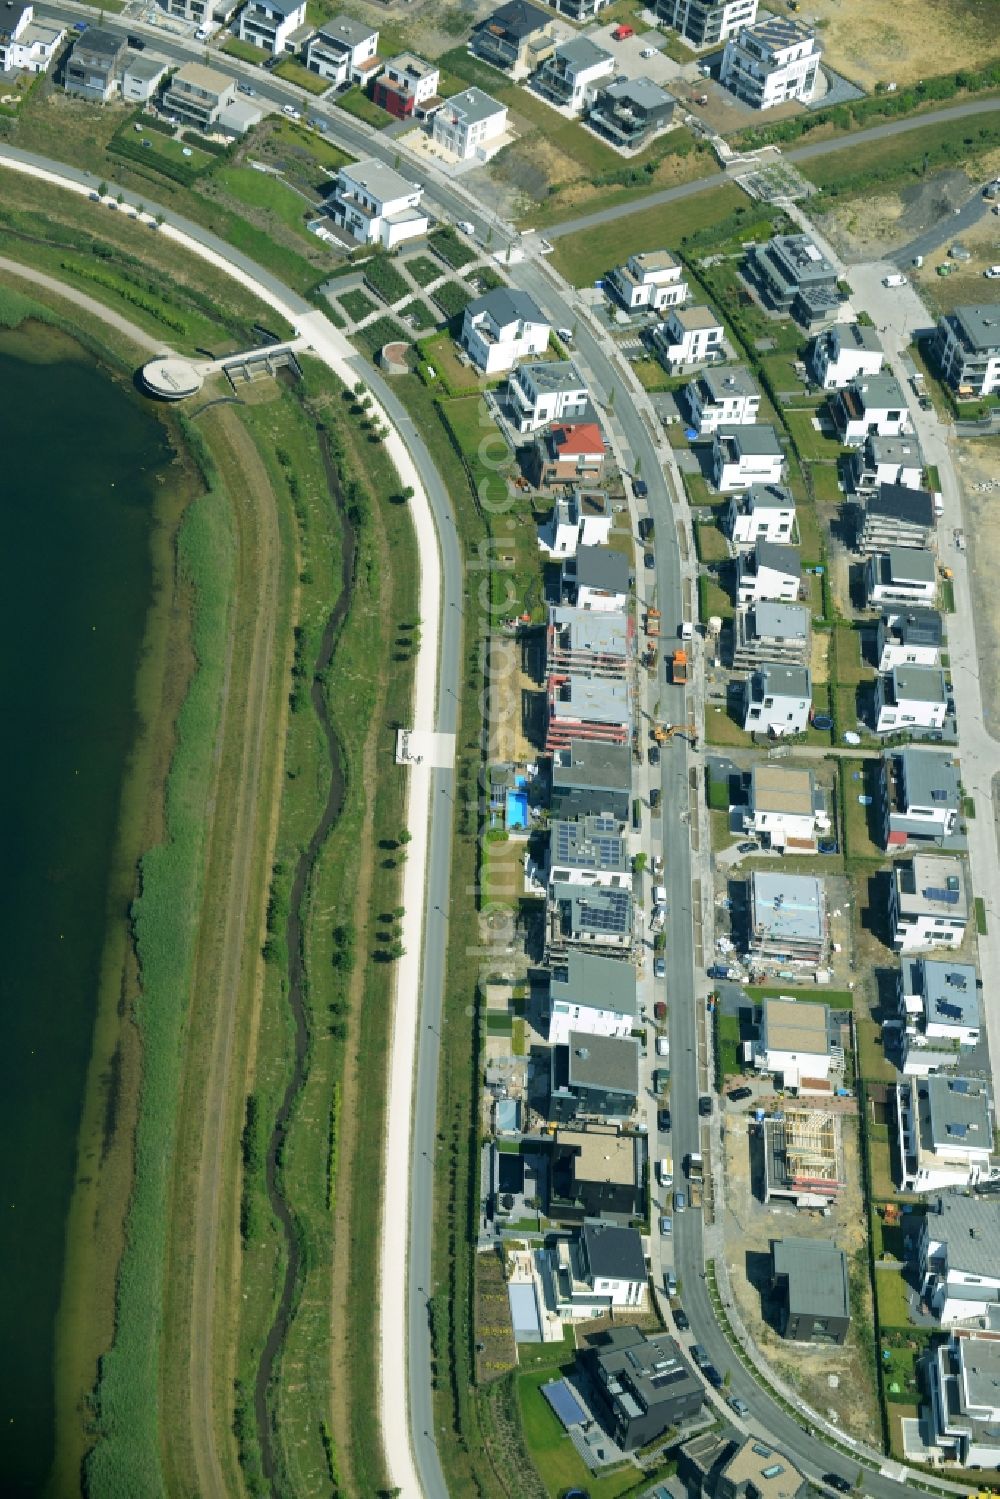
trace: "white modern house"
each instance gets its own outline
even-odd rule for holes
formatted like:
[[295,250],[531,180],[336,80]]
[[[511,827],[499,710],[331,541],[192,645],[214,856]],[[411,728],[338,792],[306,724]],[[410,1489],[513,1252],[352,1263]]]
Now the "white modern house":
[[940,318],[934,344],[935,354],[943,376],[962,398],[969,399],[986,396],[1000,391],[1000,304],[995,302],[987,304],[959,306]]
[[763,999],[758,1038],[754,1045],[754,1067],[773,1076],[779,1087],[799,1093],[831,1093],[830,1074],[835,1055],[830,1039],[830,1013],[829,1006],[785,997]]
[[360,243],[381,244],[387,251],[410,239],[424,235],[428,227],[428,217],[421,207],[422,185],[408,180],[394,169],[373,157],[340,168],[334,187],[328,199],[328,209],[336,223]]
[[564,963],[553,968],[549,984],[548,1015],[550,1045],[568,1045],[571,1032],[628,1038],[638,1018],[635,969],[631,964],[600,955],[570,951]]
[[903,1420],[905,1444],[908,1426],[919,1426],[919,1460],[932,1461],[937,1449],[937,1460],[945,1464],[977,1469],[996,1469],[1000,1464],[1000,1338],[995,1333],[955,1331],[947,1343],[930,1349],[923,1364],[930,1396],[927,1421]]
[[893,947],[898,952],[906,954],[939,947],[957,948],[962,940],[971,916],[972,900],[965,863],[958,857],[918,852],[910,859],[896,861],[890,873],[888,915]]
[[784,467],[784,453],[774,428],[767,423],[735,426],[724,425],[717,427],[713,435],[712,464],[713,481],[719,491],[745,490],[753,486],[772,486],[780,484]]
[[[940,846],[957,831],[962,795],[959,769],[951,755],[912,745],[886,752],[881,765],[880,786],[884,844],[889,851],[895,853],[914,845],[926,848],[933,844]],[[921,668],[897,668],[903,670]]]
[[532,298],[526,293],[510,288],[496,288],[471,301],[465,308],[460,342],[480,370],[487,375],[505,373],[526,356],[543,354],[548,346],[550,326]]
[[893,547],[868,557],[865,573],[866,592],[869,606],[892,605],[933,605],[937,592],[937,565],[933,553],[926,549]]
[[[626,835],[617,819],[608,815],[592,814],[580,819],[557,819],[550,826],[548,884],[550,889],[563,883],[624,889],[632,889],[631,859]],[[586,615],[583,622],[588,625],[598,618],[605,622],[609,616]],[[621,617],[621,644],[624,655],[625,633],[625,619]]]
[[939,667],[901,666],[877,678],[875,695],[875,729],[880,735],[912,730],[941,730],[945,724],[948,698],[943,670]]
[[861,445],[867,436],[900,437],[913,432],[904,392],[895,377],[886,372],[877,375],[855,377],[831,399],[831,416],[841,442],[849,446]]
[[65,34],[65,28],[53,21],[35,22],[33,5],[22,0],[6,0],[0,8],[0,72],[28,71],[34,73],[46,72]]
[[744,731],[751,733],[765,733],[774,739],[804,732],[808,726],[812,703],[812,683],[810,670],[803,666],[773,663],[763,665],[749,675],[744,688]]
[[503,136],[507,128],[508,108],[477,87],[471,87],[445,101],[433,115],[432,134],[434,143],[461,162],[470,161],[480,157],[485,158],[490,146]]
[[648,1276],[641,1236],[637,1230],[598,1220],[588,1220],[571,1238],[559,1238],[553,1247],[539,1251],[539,1266],[542,1275],[546,1305],[563,1320],[589,1319],[605,1315],[613,1308],[624,1310],[641,1310],[646,1302]]
[[882,613],[877,632],[877,652],[878,672],[885,673],[900,665],[940,666],[944,635],[941,615],[936,610],[916,607],[903,610],[891,608]]
[[1000,1240],[1000,1200],[950,1191],[929,1202],[920,1229],[915,1255],[921,1290],[921,1300],[928,1304],[943,1326],[983,1319],[990,1308],[1000,1308],[1000,1257],[996,1254]]
[[972,964],[903,956],[898,982],[898,993],[904,1075],[926,1076],[933,1072],[954,1071],[960,1066],[962,1048],[973,1048],[980,1039],[980,1007],[976,969]]
[[795,523],[795,501],[789,490],[780,485],[754,484],[747,490],[732,497],[726,510],[726,530],[734,545],[740,548],[753,547],[758,540],[788,545],[793,539]]
[[935,1075],[911,1081],[901,1079],[896,1086],[897,1131],[901,1166],[901,1190],[921,1193],[971,1185],[992,1175],[990,1160],[993,1144],[992,1108],[987,1083],[979,1079]]
[[724,328],[716,313],[709,306],[699,305],[688,307],[673,307],[664,321],[654,326],[650,335],[653,346],[669,372],[687,365],[698,364],[723,353]]
[[737,560],[737,601],[741,606],[764,600],[779,601],[794,601],[798,599],[801,583],[801,560],[797,549],[758,539],[751,553],[741,553]]
[[862,495],[875,491],[883,484],[916,490],[921,486],[924,464],[922,452],[916,435],[897,438],[871,434],[851,455],[848,465],[850,480],[856,493]]
[[397,118],[405,119],[415,115],[420,116],[425,105],[436,98],[440,80],[440,68],[407,51],[388,59],[376,80],[373,93],[374,102]]
[[168,70],[168,62],[148,52],[143,52],[130,55],[122,68],[121,93],[123,101],[134,104],[147,103],[157,91]]
[[575,601],[578,608],[617,614],[624,612],[628,598],[630,582],[630,568],[625,555],[606,546],[578,546],[575,559],[563,564],[563,587],[575,593]]
[[589,405],[589,394],[584,382],[571,360],[526,362],[515,367],[508,380],[508,404],[513,424],[520,433],[530,433],[557,421],[571,422],[584,419]]
[[276,56],[286,52],[291,35],[306,23],[306,0],[249,0],[239,15],[238,26],[239,39],[268,53]]
[[875,375],[881,372],[884,354],[876,329],[872,326],[856,323],[838,324],[823,332],[816,338],[809,352],[809,363],[816,382],[827,391],[845,387],[851,380]]
[[720,80],[723,86],[752,108],[762,110],[790,102],[809,103],[815,91],[821,54],[814,32],[792,17],[771,15],[766,21],[743,27],[727,41],[720,70]]
[[684,389],[693,424],[700,437],[713,432],[720,426],[744,426],[756,423],[761,397],[760,390],[748,369],[744,366],[708,367]]
[[817,792],[813,771],[774,763],[756,764],[751,771],[749,794],[743,817],[744,831],[755,834],[763,848],[796,854],[814,853],[817,849],[817,837],[829,832],[831,825],[822,796]]
[[627,311],[658,311],[679,305],[685,301],[689,293],[688,285],[682,278],[682,266],[668,250],[633,253],[625,263],[612,269],[604,279],[605,286]]
[[549,102],[575,115],[581,114],[591,101],[600,87],[614,76],[617,66],[615,55],[585,35],[573,37],[557,45],[552,55],[542,65],[532,80],[534,89]]
[[538,544],[540,549],[552,558],[560,559],[575,556],[579,546],[602,546],[607,543],[613,519],[606,493],[584,490],[556,499],[551,518],[539,528]]
[[362,22],[341,14],[324,23],[307,44],[305,56],[307,68],[332,84],[341,86],[351,83],[364,85],[380,70],[377,58],[379,31]]

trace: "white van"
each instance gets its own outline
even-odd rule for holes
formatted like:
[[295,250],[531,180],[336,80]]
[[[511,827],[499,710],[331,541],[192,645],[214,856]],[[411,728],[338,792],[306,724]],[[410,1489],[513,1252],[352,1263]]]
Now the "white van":
[[661,1158],[658,1164],[658,1173],[661,1186],[668,1188],[672,1186],[673,1182],[672,1170],[670,1158]]
[[659,1036],[656,1041],[656,1053],[658,1057],[669,1058],[670,1046],[669,1039],[664,1036]]
[[940,517],[943,513],[944,509],[943,494],[939,491],[934,493],[933,498],[933,507],[935,516]]
[[888,288],[895,288],[903,286],[907,284],[907,278],[901,274],[897,273],[893,273],[883,278],[882,283],[883,287]]

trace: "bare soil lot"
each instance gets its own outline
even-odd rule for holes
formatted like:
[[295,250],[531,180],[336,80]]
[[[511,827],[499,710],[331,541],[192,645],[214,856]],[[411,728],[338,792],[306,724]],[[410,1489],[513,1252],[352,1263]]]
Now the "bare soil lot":
[[812,0],[801,19],[817,22],[827,63],[868,91],[879,82],[895,82],[900,86],[963,68],[974,68],[998,54],[995,0]]
[[[816,220],[838,251],[849,260],[877,259],[892,252],[952,215],[956,208],[965,203],[976,184],[964,171],[952,168],[931,174],[925,179],[906,186],[899,192],[891,192],[839,201],[833,209]],[[922,278],[938,281],[929,263]],[[935,264],[940,256],[927,257]],[[994,219],[994,223],[1000,232],[1000,220]],[[961,238],[965,241],[970,237],[964,231]]]

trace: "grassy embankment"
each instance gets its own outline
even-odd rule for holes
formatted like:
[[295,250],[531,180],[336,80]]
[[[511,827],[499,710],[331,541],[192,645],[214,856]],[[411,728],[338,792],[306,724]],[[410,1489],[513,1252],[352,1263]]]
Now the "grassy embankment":
[[1000,107],[996,111],[968,119],[940,122],[899,135],[864,143],[851,150],[822,155],[801,164],[802,173],[819,187],[821,194],[818,206],[827,198],[855,196],[923,177],[929,172],[951,166],[961,166],[975,175],[979,158],[996,149],[1000,142]]
[[371,1245],[377,1241],[380,1161],[391,982],[405,819],[405,777],[395,765],[391,719],[406,719],[415,645],[416,575],[409,510],[393,500],[399,485],[382,449],[371,441],[328,376],[310,365],[305,388],[309,414],[261,410],[258,423],[278,458],[277,483],[295,482],[301,600],[285,759],[285,782],[271,884],[264,988],[255,1073],[245,1116],[241,1221],[244,1250],[234,1421],[247,1489],[267,1492],[261,1473],[252,1394],[261,1349],[272,1322],[285,1267],[285,1246],[271,1215],[263,1180],[266,1142],[292,1066],[284,934],[295,861],[312,833],[326,797],[329,771],[309,693],[313,662],[340,576],[339,526],[328,491],[320,481],[312,423],[319,422],[340,471],[357,545],[352,598],[324,684],[346,771],[345,805],[320,854],[303,901],[308,1045],[306,1076],[293,1110],[281,1163],[281,1187],[293,1210],[302,1262],[294,1309],[268,1405],[284,1484],[289,1492],[315,1492],[316,1484],[372,1493],[385,1482],[375,1406],[374,1309],[370,1295]]

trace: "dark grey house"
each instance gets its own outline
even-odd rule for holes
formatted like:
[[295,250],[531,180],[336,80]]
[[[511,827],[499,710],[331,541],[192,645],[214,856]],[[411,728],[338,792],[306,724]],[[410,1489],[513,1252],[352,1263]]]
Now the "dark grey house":
[[619,1447],[631,1452],[648,1444],[679,1423],[697,1414],[703,1403],[703,1388],[675,1340],[664,1333],[649,1338],[634,1327],[621,1327],[600,1335],[586,1352],[577,1356],[587,1361],[598,1398],[599,1414]]
[[807,328],[836,310],[842,299],[837,289],[837,274],[835,268],[807,235],[778,235],[764,244],[750,247],[744,265],[744,273],[767,305],[776,310],[788,313]]
[[699,48],[723,42],[745,24],[752,24],[757,15],[757,0],[656,0],[655,13],[658,19],[676,30],[694,46]]
[[64,86],[67,92],[94,102],[106,102],[119,88],[120,67],[127,50],[125,38],[91,25],[75,43],[64,67]]
[[628,745],[617,745],[591,741],[573,740],[567,748],[554,751],[552,761],[551,811],[554,818],[580,818],[590,814],[609,814],[621,821],[628,819],[631,788],[631,754]]
[[850,1319],[848,1271],[845,1254],[832,1241],[789,1238],[771,1241],[772,1288],[779,1301],[779,1330],[784,1338],[802,1341],[817,1341],[841,1344],[845,1341]]
[[530,70],[551,53],[555,44],[550,34],[551,23],[550,16],[525,0],[510,0],[489,15],[473,30],[469,45],[473,54],[496,67],[517,74]]
[[569,1122],[581,1114],[609,1119],[628,1118],[635,1112],[638,1094],[639,1044],[638,1039],[602,1036],[571,1030],[568,1044],[553,1046],[550,1051],[550,1086],[548,1118],[558,1122]]
[[896,484],[883,483],[865,497],[861,511],[858,535],[858,549],[866,553],[881,551],[893,546],[921,548],[930,545],[935,531],[936,520],[932,496],[928,491]]
[[909,847],[940,846],[956,832],[961,808],[961,780],[957,764],[949,755],[911,745],[885,753],[881,765],[880,784],[883,840],[887,850],[896,851]]
[[983,305],[969,305],[957,307],[940,319],[933,343],[933,350],[943,377],[962,397],[970,398],[988,395],[1000,389],[1000,307],[996,302]]
[[562,568],[562,583],[564,595],[568,595],[580,608],[592,607],[595,601],[602,600],[604,608],[613,608],[612,600],[619,600],[617,607],[624,608],[631,581],[631,575],[628,560],[625,555],[606,546],[586,546],[580,545],[575,557],[565,559]]
[[626,1226],[644,1214],[646,1199],[645,1174],[648,1157],[645,1136],[621,1134],[615,1124],[589,1124],[558,1129],[551,1146],[547,1215],[553,1220],[572,1224],[581,1223],[588,1218],[600,1218]]
[[642,146],[651,135],[671,122],[675,106],[674,98],[649,78],[640,77],[635,79],[619,78],[600,89],[589,109],[587,122],[591,129],[607,139],[619,149],[636,149]]

